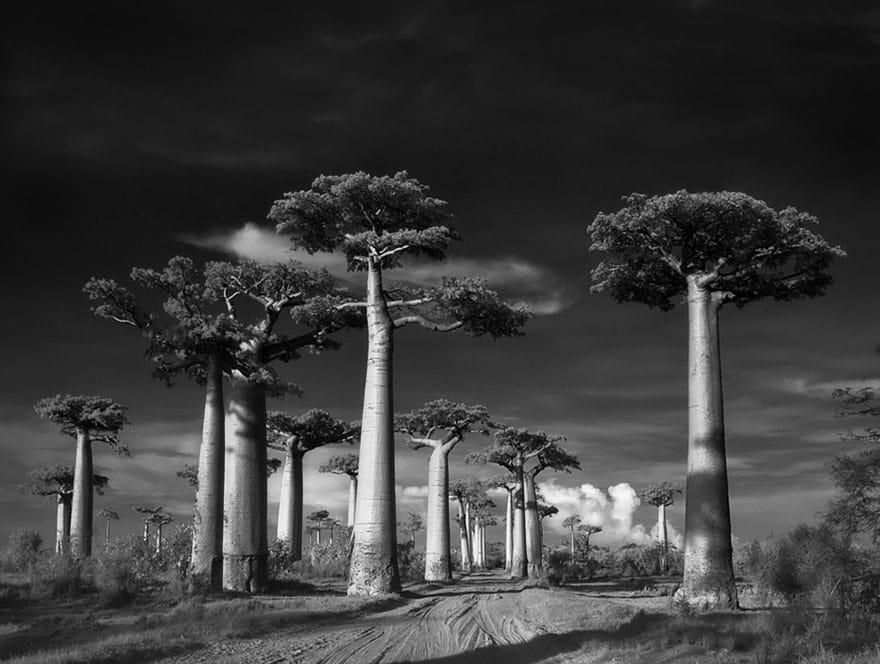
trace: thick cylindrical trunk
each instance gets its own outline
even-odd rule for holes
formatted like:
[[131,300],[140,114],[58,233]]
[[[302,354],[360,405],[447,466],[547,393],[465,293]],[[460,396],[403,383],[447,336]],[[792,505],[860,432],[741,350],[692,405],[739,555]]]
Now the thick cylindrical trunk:
[[525,504],[525,528],[527,564],[528,577],[538,578],[543,574],[542,563],[540,528],[541,524],[537,509],[537,503],[534,476],[529,473],[524,473]]
[[483,563],[483,568],[488,568],[488,561],[486,541],[486,531],[485,526],[481,526],[481,547]]
[[110,519],[106,519],[105,530],[105,546],[109,544],[110,538]]
[[668,538],[666,514],[666,505],[662,502],[658,507],[658,541],[660,549],[660,572],[665,575],[668,571]]
[[506,520],[505,521],[505,569],[509,571],[511,569],[512,561],[513,531],[513,490],[507,490]]
[[359,482],[354,534],[354,543],[348,589],[348,595],[370,595],[397,592],[401,589],[397,555],[394,449],[392,364],[393,360],[393,323],[388,313],[382,289],[381,269],[377,261],[371,258],[368,265],[367,304],[368,351],[361,433],[358,476]]
[[570,528],[570,555],[572,559],[575,557],[575,545],[574,528],[573,524]]
[[686,600],[697,608],[736,608],[737,602],[732,563],[731,531],[724,428],[719,331],[718,320],[720,301],[698,285],[694,277],[689,277],[688,283],[689,343],[689,421],[684,570],[683,584],[679,592]]
[[163,528],[161,524],[158,524],[156,530],[155,550],[157,554],[160,554],[162,550],[162,543],[163,545],[162,536],[162,530]]
[[72,554],[78,558],[90,556],[92,548],[93,490],[93,471],[91,442],[88,431],[78,430],[77,437],[71,515],[70,544]]
[[243,375],[233,375],[231,394],[227,408],[223,535],[223,589],[244,592],[266,592],[268,585],[268,554],[266,474],[266,406],[265,388],[263,384],[247,380]]
[[142,537],[144,542],[147,543],[149,542],[149,522],[145,521],[144,520],[143,529],[143,533]]
[[472,565],[470,557],[470,553],[468,547],[468,540],[466,530],[466,525],[463,505],[459,501],[459,508],[458,519],[459,531],[460,549],[461,567],[463,572],[470,572]]
[[528,562],[526,548],[526,527],[524,509],[525,498],[522,466],[519,466],[516,473],[517,484],[514,495],[513,545],[513,550],[510,573],[510,578],[522,578],[528,576]]
[[320,527],[319,527],[317,528],[316,529],[316,544],[319,545],[322,543],[322,531]]
[[476,567],[476,562],[473,539],[473,527],[471,519],[470,503],[465,503],[464,507],[465,529],[467,541],[467,545],[469,565],[470,569]]
[[293,560],[300,560],[302,556],[303,506],[303,457],[296,450],[288,449],[286,453],[282,474],[281,495],[280,493],[277,533],[277,538],[287,543],[290,549]]
[[349,495],[347,520],[347,524],[350,528],[354,526],[356,510],[357,490],[358,483],[356,475],[350,476]]
[[222,367],[217,359],[209,358],[206,365],[206,385],[202,435],[199,453],[196,499],[194,508],[192,553],[188,577],[193,589],[206,588],[217,590],[222,589],[223,540],[224,458],[225,435]]
[[70,553],[70,548],[71,508],[72,495],[68,493],[60,493],[57,497],[56,526],[56,540],[55,549],[56,553]]

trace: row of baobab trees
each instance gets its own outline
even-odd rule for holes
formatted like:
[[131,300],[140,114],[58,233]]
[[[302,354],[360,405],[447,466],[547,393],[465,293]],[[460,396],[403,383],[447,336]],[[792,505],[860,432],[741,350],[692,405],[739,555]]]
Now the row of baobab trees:
[[[176,257],[162,270],[134,269],[130,276],[137,287],[165,297],[162,312],[145,310],[134,292],[110,279],[92,279],[85,287],[98,315],[142,331],[158,377],[170,384],[179,376],[189,376],[206,389],[194,527],[193,573],[207,585],[256,592],[266,590],[266,396],[297,392],[299,388],[280,379],[274,366],[294,359],[303,348],[329,350],[339,345],[333,334],[344,328],[366,328],[368,342],[349,594],[368,594],[398,591],[394,462],[393,353],[395,331],[412,325],[437,333],[459,330],[474,336],[506,337],[520,335],[530,315],[527,307],[509,305],[481,279],[445,277],[440,285],[426,288],[384,283],[385,272],[402,267],[405,256],[441,260],[459,236],[449,225],[449,206],[406,172],[378,177],[360,173],[318,177],[308,189],[286,193],[272,205],[268,215],[280,237],[301,251],[342,253],[352,271],[367,273],[361,293],[343,287],[325,271],[292,263],[263,265],[247,261],[211,262],[198,269],[190,259]],[[697,607],[737,606],[733,575],[720,360],[719,313],[726,303],[741,306],[766,297],[781,301],[822,295],[832,280],[827,272],[833,259],[845,254],[811,230],[817,219],[792,207],[777,210],[743,193],[692,193],[681,191],[663,196],[629,195],[616,213],[599,213],[587,229],[594,249],[605,256],[592,273],[593,292],[607,292],[618,302],[639,302],[666,311],[686,301],[688,314],[688,447],[683,598]],[[495,434],[495,447],[484,455],[510,458],[523,510],[513,515],[512,574],[527,575],[530,560],[531,478],[526,458],[553,468],[544,444],[551,435],[506,428]],[[480,425],[468,419],[442,427],[417,417],[404,427],[412,442],[432,448],[429,485],[437,486],[449,444]],[[67,427],[79,439],[91,431],[114,431],[112,406],[104,416]],[[429,513],[449,508],[445,494],[429,505]],[[443,570],[444,547],[433,561]],[[295,330],[282,330],[282,313]],[[440,527],[431,537],[448,538]]]

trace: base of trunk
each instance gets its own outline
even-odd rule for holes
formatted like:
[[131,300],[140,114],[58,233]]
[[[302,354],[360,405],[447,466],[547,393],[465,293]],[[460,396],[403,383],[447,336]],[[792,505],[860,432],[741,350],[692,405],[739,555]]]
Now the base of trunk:
[[267,554],[257,555],[237,555],[223,554],[223,590],[253,593],[263,593],[268,591],[268,558]]
[[381,556],[370,555],[364,551],[356,552],[352,558],[347,595],[352,596],[368,596],[401,592],[401,587],[396,556]]
[[541,578],[543,575],[543,567],[539,564],[530,562],[528,565],[528,576],[531,578]]
[[736,588],[732,580],[727,584],[712,587],[701,583],[690,583],[685,579],[682,586],[676,591],[674,597],[675,601],[686,601],[690,607],[697,611],[724,610],[735,610],[739,608],[738,604]]
[[219,556],[208,561],[206,566],[202,568],[190,567],[188,576],[189,586],[189,592],[196,594],[222,590],[223,586],[223,559]]
[[426,556],[425,577],[425,581],[446,581],[453,580],[451,559],[446,556]]
[[511,567],[509,571],[509,578],[524,578],[528,576],[528,567],[523,560],[514,559]]

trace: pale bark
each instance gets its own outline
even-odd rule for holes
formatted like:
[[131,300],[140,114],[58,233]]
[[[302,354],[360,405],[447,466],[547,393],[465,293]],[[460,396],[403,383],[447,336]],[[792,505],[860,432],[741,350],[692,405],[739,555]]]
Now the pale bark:
[[149,540],[149,523],[148,521],[144,521],[143,528],[143,540],[146,544]]
[[575,544],[574,527],[574,523],[570,527],[570,555],[573,560],[575,556]]
[[223,589],[246,592],[266,592],[268,584],[268,554],[266,474],[266,402],[264,385],[249,381],[237,372],[233,376],[231,393],[227,409],[223,536]]
[[303,455],[292,447],[297,443],[293,442],[287,445],[282,473],[281,493],[279,500],[279,508],[277,530],[277,538],[287,543],[290,549],[293,560],[300,560],[302,556],[303,504]]
[[513,526],[513,489],[507,489],[507,502],[506,509],[505,532],[505,569],[509,571],[512,565]]
[[689,426],[684,569],[683,585],[679,592],[690,603],[698,608],[736,608],[737,600],[732,563],[731,531],[726,459],[718,318],[721,302],[720,296],[700,287],[697,278],[689,276],[688,283],[689,343]]
[[444,581],[452,579],[452,560],[449,549],[449,452],[453,446],[437,443],[428,462],[428,509],[425,519],[425,581]]
[[661,573],[666,574],[668,571],[668,537],[666,513],[666,504],[662,503],[658,505],[658,537],[661,553],[661,558],[660,563]]
[[217,591],[222,587],[223,543],[224,459],[225,432],[223,396],[223,372],[218,360],[209,357],[206,366],[206,384],[202,434],[198,463],[198,479],[193,524],[193,539],[189,577],[191,588],[206,587]]
[[109,544],[110,538],[110,519],[106,519],[105,530],[105,546]]
[[93,471],[91,441],[88,431],[78,429],[77,436],[71,515],[70,543],[73,556],[79,558],[90,556],[92,551],[93,523]]
[[525,497],[523,471],[519,465],[516,469],[516,476],[517,484],[514,495],[513,543],[513,551],[511,561],[510,578],[522,578],[528,576],[528,562],[526,548],[526,526],[524,510]]
[[473,541],[470,505],[467,501],[464,505],[464,518],[469,564],[470,569],[476,567],[476,560]]
[[55,553],[69,553],[70,549],[71,507],[72,496],[68,493],[59,493],[57,497],[56,528],[56,534]]
[[541,522],[537,510],[537,503],[534,476],[530,473],[524,473],[525,503],[524,507],[527,566],[528,577],[539,578],[542,574],[541,538],[540,534]]
[[349,496],[347,520],[347,524],[350,528],[354,526],[356,510],[356,506],[358,482],[356,475],[350,475]]
[[471,553],[468,546],[468,539],[466,531],[467,526],[465,521],[463,504],[459,500],[458,526],[459,525],[460,552],[462,572],[470,572],[472,566]]
[[381,269],[377,259],[370,257],[368,268],[366,317],[368,332],[368,349],[359,462],[359,484],[354,533],[354,542],[348,590],[348,595],[369,595],[397,592],[401,589],[397,558],[394,451],[392,360],[393,356],[393,324],[388,312],[382,289]]
[[157,554],[160,554],[162,550],[162,546],[163,542],[162,537],[162,532],[163,528],[161,524],[157,524],[156,533],[155,550]]

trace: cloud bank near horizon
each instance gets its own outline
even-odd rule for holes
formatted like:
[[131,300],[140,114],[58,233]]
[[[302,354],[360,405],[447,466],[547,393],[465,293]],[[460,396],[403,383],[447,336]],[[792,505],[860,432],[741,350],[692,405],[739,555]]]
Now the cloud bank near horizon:
[[[495,258],[450,258],[442,262],[410,262],[399,274],[398,280],[419,286],[436,285],[444,275],[485,278],[491,286],[501,291],[504,296],[528,304],[536,315],[553,315],[565,310],[575,302],[580,294],[559,275],[547,268],[514,255]],[[232,230],[220,230],[202,235],[185,234],[180,236],[180,240],[196,247],[218,251],[262,263],[294,260],[310,267],[323,267],[336,277],[345,281],[357,280],[359,276],[349,272],[347,262],[341,254],[324,252],[312,254],[291,247],[271,230],[260,226],[253,222],[247,222],[240,228]]]

